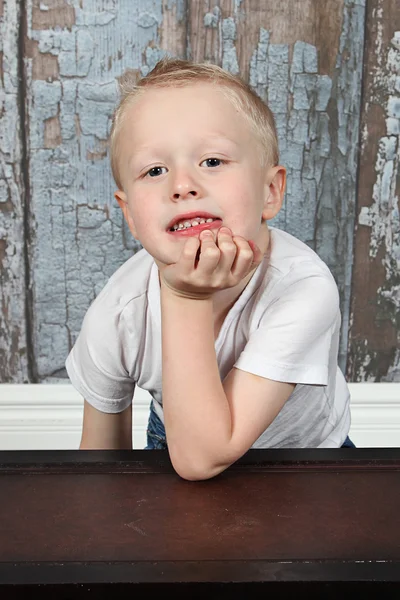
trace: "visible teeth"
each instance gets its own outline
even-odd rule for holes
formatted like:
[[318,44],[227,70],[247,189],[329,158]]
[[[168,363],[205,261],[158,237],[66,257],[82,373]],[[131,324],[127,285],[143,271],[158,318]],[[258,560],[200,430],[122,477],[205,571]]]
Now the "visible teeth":
[[175,231],[185,229],[205,223],[210,223],[216,220],[217,219],[211,218],[206,219],[202,218],[196,218],[198,219],[193,219],[193,221],[188,221],[180,222],[179,224],[175,224],[172,229]]

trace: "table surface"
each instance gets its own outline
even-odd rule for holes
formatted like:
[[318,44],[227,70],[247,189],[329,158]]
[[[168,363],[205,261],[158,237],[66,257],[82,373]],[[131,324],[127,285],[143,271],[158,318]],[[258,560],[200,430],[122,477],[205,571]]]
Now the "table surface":
[[184,481],[173,470],[167,451],[0,451],[0,584],[79,582],[231,582],[369,580],[400,582],[400,449],[251,450],[227,470],[213,479],[197,482]]

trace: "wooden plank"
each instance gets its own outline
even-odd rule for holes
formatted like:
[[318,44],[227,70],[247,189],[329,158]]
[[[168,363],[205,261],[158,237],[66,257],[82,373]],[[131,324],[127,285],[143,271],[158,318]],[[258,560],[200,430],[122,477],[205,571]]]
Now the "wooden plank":
[[352,322],[349,341],[348,377],[353,381],[400,381],[400,233],[399,212],[400,172],[399,168],[400,144],[400,14],[398,0],[370,0],[368,7],[363,101],[361,125],[362,130],[360,170],[358,186],[357,221],[355,236],[355,253],[351,315]]
[[94,3],[89,0],[70,2],[63,0],[27,0],[28,27],[25,43],[28,69],[27,88],[27,110],[29,117],[29,137],[31,196],[35,242],[31,249],[34,281],[34,306],[35,320],[32,333],[39,381],[56,381],[65,377],[65,360],[80,330],[85,312],[113,272],[142,246],[131,237],[125,225],[121,212],[113,196],[115,188],[110,169],[107,141],[116,100],[116,79],[129,67],[145,75],[167,50],[184,57],[186,50],[185,4],[180,0],[118,1],[111,3]]
[[26,331],[27,327],[25,312],[26,282],[24,234],[25,208],[24,185],[22,169],[23,148],[20,115],[20,93],[19,82],[20,70],[18,42],[21,9],[19,0],[0,0],[0,7],[0,382],[5,383],[19,383],[31,381],[29,370]]
[[400,486],[400,449],[326,449],[285,449],[251,450],[216,478],[195,483],[182,480],[174,471],[167,451],[69,451],[3,452],[0,459],[0,530],[0,590],[4,598],[18,597],[16,591],[23,591],[23,597],[58,598],[155,598],[170,591],[175,599],[298,598],[304,593],[309,598],[339,598],[350,586],[356,597],[398,598],[400,575],[399,516]]
[[281,162],[289,172],[285,206],[271,224],[288,231],[312,247],[331,268],[339,287],[343,322],[339,358],[340,367],[344,370],[346,361],[353,250],[358,141],[364,32],[365,4],[364,0],[329,0],[322,3],[315,0],[245,0],[238,2],[231,0],[207,1],[191,4],[189,40],[189,49],[194,60],[215,62],[234,73],[240,73],[269,105],[275,115],[279,134]]

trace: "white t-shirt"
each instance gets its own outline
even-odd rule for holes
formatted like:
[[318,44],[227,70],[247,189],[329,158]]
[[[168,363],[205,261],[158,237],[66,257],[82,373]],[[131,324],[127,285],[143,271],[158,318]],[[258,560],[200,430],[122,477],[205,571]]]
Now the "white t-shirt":
[[[291,448],[314,447],[340,447],[347,436],[350,426],[349,390],[337,363],[341,319],[337,286],[329,269],[312,249],[286,232],[270,227],[271,242],[269,251],[226,317],[215,343],[216,356],[222,381],[233,367],[270,379],[297,384],[292,394],[276,418],[254,444],[252,448],[283,447]],[[101,412],[120,413],[132,402],[135,384],[150,393],[155,402],[155,410],[163,422],[160,291],[157,266],[146,250],[142,249],[122,265],[112,276],[86,313],[79,336],[66,361],[66,368],[72,384],[87,401]]]

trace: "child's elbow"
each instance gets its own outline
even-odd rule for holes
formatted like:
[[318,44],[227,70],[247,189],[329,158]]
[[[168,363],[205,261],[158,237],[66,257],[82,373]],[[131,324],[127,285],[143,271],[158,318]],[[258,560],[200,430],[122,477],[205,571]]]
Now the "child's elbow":
[[206,480],[211,479],[220,473],[223,469],[215,472],[213,471],[201,471],[197,469],[178,469],[174,467],[177,474],[183,479],[189,481],[202,481]]
[[186,461],[174,460],[171,456],[171,461],[174,469],[181,478],[188,481],[202,481],[214,478],[229,467],[231,463],[227,464],[215,464],[213,465],[201,463],[200,461],[192,461],[184,460]]

